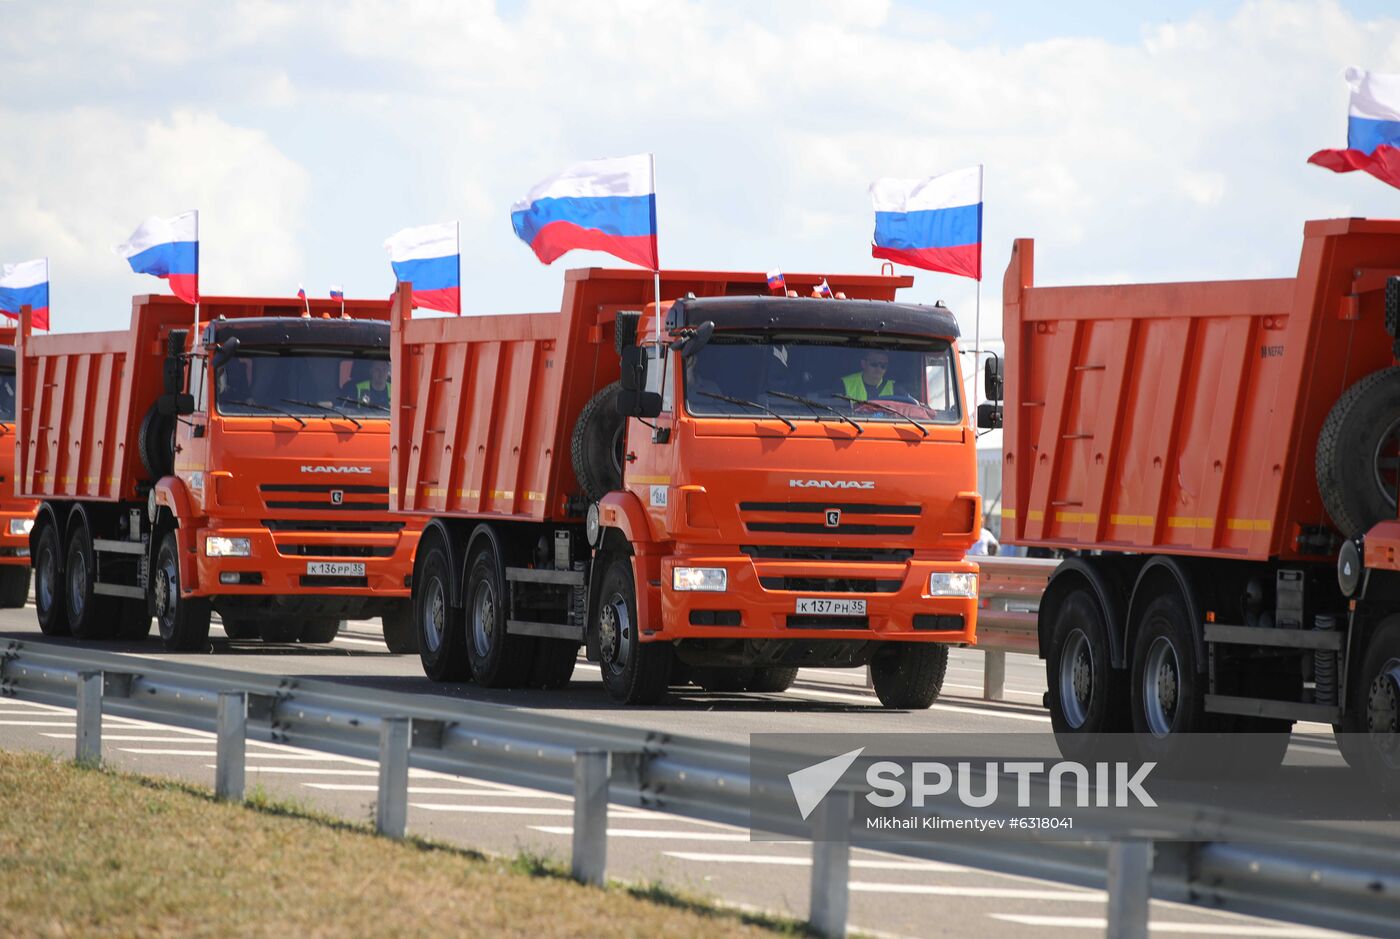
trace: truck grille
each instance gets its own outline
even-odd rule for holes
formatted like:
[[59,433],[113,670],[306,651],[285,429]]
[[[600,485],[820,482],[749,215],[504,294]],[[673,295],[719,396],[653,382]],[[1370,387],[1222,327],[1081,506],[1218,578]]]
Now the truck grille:
[[895,579],[793,577],[768,576],[760,578],[761,586],[770,590],[840,593],[892,593],[899,591],[902,581]]
[[339,532],[362,533],[398,533],[406,526],[404,522],[320,520],[289,520],[265,519],[260,522],[272,532]]
[[761,545],[742,545],[740,551],[756,560],[793,560],[884,563],[904,563],[912,557],[913,549],[884,549],[817,546]]
[[277,551],[285,556],[326,557],[349,557],[360,558],[391,557],[395,550],[394,546],[303,544],[284,544],[278,543]]
[[[323,511],[371,511],[388,512],[388,486],[300,484],[265,484],[259,487],[267,509]],[[287,495],[293,498],[279,499],[267,498],[271,495]]]
[[[915,526],[907,522],[921,515],[922,507],[918,505],[892,505],[880,504],[800,501],[796,502],[740,502],[739,507],[742,520],[748,531],[755,533],[896,536],[914,534]],[[794,515],[799,517],[791,521],[751,517],[758,515]],[[828,524],[830,513],[839,513],[839,520],[834,524]]]

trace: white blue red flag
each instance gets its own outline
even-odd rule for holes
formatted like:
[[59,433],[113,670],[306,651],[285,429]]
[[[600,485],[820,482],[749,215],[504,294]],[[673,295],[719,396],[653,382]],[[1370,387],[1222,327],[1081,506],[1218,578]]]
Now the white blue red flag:
[[299,284],[299,287],[297,293],[298,298],[304,300],[306,299],[306,293],[303,285]]
[[1348,140],[1346,149],[1322,150],[1312,155],[1307,162],[1341,173],[1362,170],[1391,185],[1400,188],[1400,74],[1385,74],[1370,72],[1355,67],[1347,69],[1344,76],[1351,89],[1348,117]]
[[814,295],[821,298],[831,298],[833,295],[833,291],[825,277],[814,289]]
[[981,280],[982,202],[982,166],[977,166],[923,179],[878,179],[869,187],[876,215],[872,249],[872,256],[913,267],[950,273]]
[[0,266],[0,313],[12,317],[18,317],[22,307],[28,306],[31,310],[31,323],[35,327],[47,330],[49,326],[49,289],[48,260],[44,258]]
[[583,249],[602,251],[652,270],[659,270],[653,155],[649,153],[578,163],[534,186],[512,209],[512,223],[517,236],[531,248],[542,263],[549,264],[570,250]]
[[343,289],[339,286],[332,286],[329,290],[330,299],[343,303],[344,297]]
[[785,295],[786,291],[786,287],[785,278],[780,269],[774,269],[767,274],[767,284],[771,292],[778,295]]
[[144,221],[129,238],[127,242],[115,247],[114,251],[126,259],[134,272],[168,279],[173,295],[195,305],[199,302],[198,275],[198,211],[191,210],[171,218],[151,217]]
[[391,236],[384,244],[389,253],[397,282],[411,282],[413,306],[460,314],[460,267],[459,226],[456,221],[404,229]]

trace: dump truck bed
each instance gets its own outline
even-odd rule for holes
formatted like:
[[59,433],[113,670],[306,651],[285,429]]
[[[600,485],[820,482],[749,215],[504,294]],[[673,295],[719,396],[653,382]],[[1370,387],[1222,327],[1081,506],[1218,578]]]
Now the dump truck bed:
[[1400,273],[1400,221],[1342,219],[1309,222],[1295,279],[1035,288],[1033,242],[1017,240],[1004,282],[1005,393],[1003,541],[1034,546],[1186,554],[1248,559],[1315,557],[1304,536],[1331,526],[1317,489],[1314,462],[1320,428],[1341,393],[1361,377],[1392,364],[1392,342],[1384,321],[1384,279]]

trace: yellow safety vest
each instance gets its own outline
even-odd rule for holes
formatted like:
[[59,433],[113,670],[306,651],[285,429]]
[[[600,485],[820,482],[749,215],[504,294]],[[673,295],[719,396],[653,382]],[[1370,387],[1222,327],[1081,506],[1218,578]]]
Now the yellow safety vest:
[[[365,400],[372,390],[372,381],[367,379],[356,384],[356,396]],[[390,394],[392,381],[386,381],[384,392],[387,397]]]
[[[868,400],[865,385],[862,374],[858,372],[843,377],[846,396],[863,401]],[[887,379],[879,388],[877,396],[882,397],[894,394],[894,388],[893,381]]]

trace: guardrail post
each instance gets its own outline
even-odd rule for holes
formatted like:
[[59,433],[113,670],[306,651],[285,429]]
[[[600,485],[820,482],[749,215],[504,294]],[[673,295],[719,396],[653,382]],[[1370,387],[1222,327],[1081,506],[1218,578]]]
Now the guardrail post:
[[411,720],[407,718],[384,718],[381,725],[376,829],[380,834],[395,838],[402,838],[406,832],[408,767],[411,738]]
[[216,798],[221,800],[242,801],[245,795],[246,729],[248,706],[247,692],[220,692],[218,697],[215,790]]
[[1153,851],[1153,842],[1140,840],[1114,841],[1109,847],[1107,873],[1107,890],[1108,894],[1106,935],[1111,939],[1147,939]]
[[983,699],[990,701],[1003,701],[1005,696],[1005,683],[1006,651],[988,650],[984,654],[984,676]]
[[104,686],[104,675],[102,671],[85,671],[79,673],[77,691],[77,718],[75,759],[81,764],[98,764],[101,759],[101,739],[102,701]]
[[606,875],[609,781],[611,773],[611,754],[604,750],[580,750],[575,753],[574,777],[575,789],[572,846],[572,877],[582,883],[597,886],[604,885]]
[[809,924],[814,932],[825,939],[844,939],[847,933],[849,889],[850,830],[854,809],[854,792],[838,789],[826,797],[815,811],[812,826],[812,843],[813,861],[810,887]]

